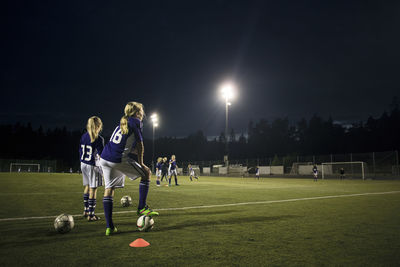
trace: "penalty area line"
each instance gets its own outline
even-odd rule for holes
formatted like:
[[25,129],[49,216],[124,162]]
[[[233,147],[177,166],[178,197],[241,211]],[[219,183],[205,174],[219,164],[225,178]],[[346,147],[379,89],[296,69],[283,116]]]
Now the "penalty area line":
[[[400,193],[400,191],[389,191],[387,192],[381,192],[361,193],[353,194],[337,195],[333,195],[314,197],[298,198],[278,200],[261,201],[251,202],[245,202],[225,204],[210,205],[198,206],[187,207],[171,208],[167,208],[153,209],[156,211],[168,211],[196,209],[212,208],[227,207],[233,206],[252,205],[268,204],[279,203],[292,202],[312,200],[330,199],[352,197],[374,195],[378,195],[395,194]],[[11,221],[33,220],[38,219],[55,219],[58,215],[52,216],[27,217],[11,218],[6,218],[0,219],[0,222]],[[113,212],[113,214],[117,214],[136,213],[136,210],[130,210],[128,211],[121,211]],[[82,217],[82,213],[77,215],[71,215],[74,217]],[[103,215],[105,213],[98,213]]]

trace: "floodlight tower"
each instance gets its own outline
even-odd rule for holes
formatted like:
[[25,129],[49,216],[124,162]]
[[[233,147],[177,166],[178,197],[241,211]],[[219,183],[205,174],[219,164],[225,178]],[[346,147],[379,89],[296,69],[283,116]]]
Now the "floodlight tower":
[[155,113],[150,116],[152,123],[152,156],[152,164],[151,166],[153,173],[155,172],[154,165],[155,167],[154,163],[155,145],[155,128],[158,127],[158,115]]
[[226,163],[228,170],[229,168],[229,160],[228,133],[228,112],[229,108],[228,108],[231,104],[230,100],[234,98],[234,85],[229,82],[222,84],[221,89],[222,97],[224,98],[225,102],[226,119],[225,124],[225,154],[226,152],[224,159]]

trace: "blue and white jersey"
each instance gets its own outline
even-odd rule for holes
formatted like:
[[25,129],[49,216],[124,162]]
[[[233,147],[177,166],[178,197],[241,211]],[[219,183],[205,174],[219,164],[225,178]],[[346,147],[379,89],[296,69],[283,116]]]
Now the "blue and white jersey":
[[100,155],[102,153],[104,146],[104,141],[103,137],[99,136],[92,144],[90,137],[90,136],[87,132],[82,135],[80,142],[80,147],[79,151],[80,157],[80,161],[86,164],[90,165],[95,166],[95,159],[96,155]]
[[313,167],[313,172],[314,174],[318,174],[318,170],[317,167]]
[[171,170],[175,170],[176,168],[176,161],[174,160],[170,160],[169,165],[169,169]]
[[156,165],[157,170],[161,171],[162,167],[162,162],[158,162]]
[[128,122],[128,130],[129,128],[128,134],[122,134],[121,130],[119,125],[116,127],[109,141],[106,145],[101,155],[101,159],[115,163],[121,163],[123,158],[127,158],[138,142],[143,142],[142,130],[143,126],[142,122],[137,118],[129,117]]

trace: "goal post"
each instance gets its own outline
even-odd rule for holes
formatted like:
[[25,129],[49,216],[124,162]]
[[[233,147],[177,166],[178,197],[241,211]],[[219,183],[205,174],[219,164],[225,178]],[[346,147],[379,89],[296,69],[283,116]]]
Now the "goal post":
[[345,178],[346,177],[355,178],[360,178],[364,180],[367,172],[367,166],[366,162],[358,161],[355,161],[351,162],[329,162],[323,163],[321,164],[322,168],[322,179],[329,178],[329,177],[334,178],[339,178],[341,174],[340,172],[342,168],[343,169]]
[[40,172],[40,164],[28,163],[10,163],[10,172]]

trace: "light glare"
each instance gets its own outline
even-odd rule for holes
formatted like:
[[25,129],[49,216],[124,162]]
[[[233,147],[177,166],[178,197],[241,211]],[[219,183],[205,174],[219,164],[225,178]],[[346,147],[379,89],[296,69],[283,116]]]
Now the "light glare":
[[150,116],[151,120],[153,123],[154,124],[158,122],[158,115],[154,113],[155,114],[153,114]]
[[234,98],[234,87],[231,83],[227,83],[223,85],[222,86],[221,90],[223,98],[227,101]]

